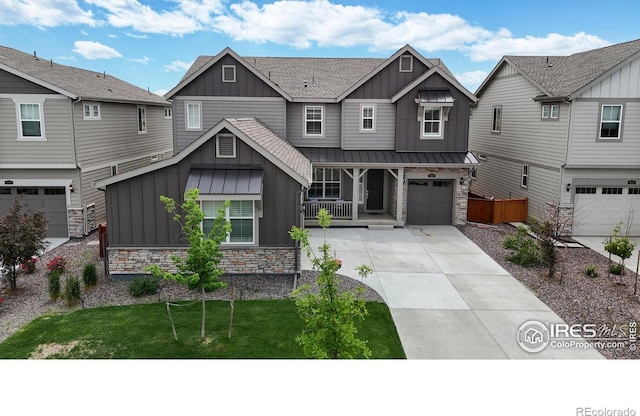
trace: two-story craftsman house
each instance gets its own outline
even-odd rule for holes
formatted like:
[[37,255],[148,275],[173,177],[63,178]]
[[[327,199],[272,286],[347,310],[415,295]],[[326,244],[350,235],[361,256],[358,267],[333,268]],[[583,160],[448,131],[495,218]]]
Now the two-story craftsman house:
[[[387,59],[241,57],[228,48],[214,56],[199,56],[180,83],[165,96],[173,101],[174,157],[157,164],[98,182],[98,186],[105,189],[108,203],[109,250],[111,273],[137,273],[150,261],[165,260],[167,253],[183,250],[177,226],[163,210],[158,197],[164,194],[180,201],[187,188],[198,187],[205,213],[212,217],[223,200],[232,200],[227,213],[233,229],[227,241],[224,261],[228,273],[293,273],[298,258],[288,232],[293,225],[314,225],[318,210],[325,207],[333,216],[333,226],[403,226],[407,224],[460,224],[465,222],[469,175],[476,162],[468,150],[468,125],[470,105],[477,100],[449,72],[441,61],[426,59],[407,45]],[[140,260],[134,265],[123,260],[133,255]]]
[[97,224],[106,220],[104,193],[91,186],[95,181],[160,160],[173,154],[171,130],[171,104],[163,98],[105,73],[99,73],[64,65],[10,48],[0,46],[0,216],[19,195],[32,209],[44,209],[48,218],[48,237],[60,238],[81,237],[96,228]]
[[504,56],[476,92],[479,102],[473,109],[470,124],[470,147],[479,160],[477,175],[471,186],[473,192],[498,198],[529,197],[529,214],[543,219],[550,208],[559,209],[566,234],[608,236],[618,224],[632,235],[640,235],[640,39],[567,56]]

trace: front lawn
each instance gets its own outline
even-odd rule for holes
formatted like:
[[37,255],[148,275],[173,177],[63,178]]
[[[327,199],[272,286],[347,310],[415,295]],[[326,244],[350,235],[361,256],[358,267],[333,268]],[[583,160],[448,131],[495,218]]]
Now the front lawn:
[[[106,358],[127,359],[157,358],[162,359],[197,358],[252,358],[259,359],[278,358],[285,359],[304,358],[301,347],[295,342],[295,337],[302,332],[302,324],[292,300],[235,300],[232,335],[228,340],[230,309],[229,301],[207,301],[207,315],[206,340],[200,341],[201,302],[188,306],[171,308],[179,341],[174,340],[165,303],[105,307],[79,310],[65,314],[45,315],[34,320],[0,345],[0,358],[24,359],[29,358],[81,358],[102,359]],[[369,314],[364,322],[359,323],[359,338],[368,340],[368,344],[373,353],[372,358],[385,359],[402,359],[406,358],[388,308],[384,303],[368,302],[367,306]]]

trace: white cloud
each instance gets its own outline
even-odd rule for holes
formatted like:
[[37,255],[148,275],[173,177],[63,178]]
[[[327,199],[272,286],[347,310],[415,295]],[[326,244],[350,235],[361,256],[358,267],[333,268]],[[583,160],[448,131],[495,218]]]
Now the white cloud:
[[174,61],[170,64],[165,66],[165,70],[169,72],[185,72],[190,68],[193,63],[193,61],[188,63],[186,62],[178,61]]
[[117,28],[125,28],[129,27],[141,33],[153,33],[175,35],[182,35],[196,32],[207,28],[211,21],[211,14],[223,13],[222,0],[174,0],[165,4],[175,4],[171,9],[157,11],[147,4],[142,4],[137,0],[85,0],[90,4],[105,9],[108,23]]
[[139,39],[147,39],[151,38],[147,35],[145,34],[137,34],[129,32],[126,32],[125,35],[132,38]]
[[75,52],[87,59],[93,60],[98,59],[104,59],[119,58],[123,56],[120,53],[114,49],[108,46],[102,44],[98,42],[88,41],[74,41],[74,47],[73,52]]
[[466,72],[455,76],[457,80],[458,79],[469,91],[474,92],[484,80],[487,76],[489,72],[482,70],[475,70],[477,71]]
[[503,29],[496,33],[490,38],[479,42],[469,47],[467,51],[472,61],[479,61],[498,60],[505,55],[568,55],[609,45],[610,43],[596,36],[587,34],[582,32],[569,36],[553,33],[549,34],[545,37],[541,37],[527,36],[523,38],[513,38],[510,31]]
[[159,89],[155,91],[152,92],[155,94],[160,96],[164,96],[170,90],[166,89]]
[[146,56],[142,57],[144,58],[133,58],[129,59],[130,61],[139,63],[147,65],[145,64],[147,64],[152,60]]
[[0,0],[0,24],[30,24],[40,28],[52,27],[68,25],[85,24],[91,26],[97,25],[92,12],[83,10],[78,4],[77,0],[25,0],[21,1],[11,0]]

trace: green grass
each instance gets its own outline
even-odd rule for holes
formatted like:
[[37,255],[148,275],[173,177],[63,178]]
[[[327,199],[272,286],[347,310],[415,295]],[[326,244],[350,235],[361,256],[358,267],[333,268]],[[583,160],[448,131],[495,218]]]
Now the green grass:
[[[200,341],[201,302],[189,306],[171,308],[179,341],[174,340],[165,303],[85,309],[63,314],[43,315],[28,324],[0,345],[0,358],[19,359],[31,358],[34,353],[37,358],[102,359],[106,358],[125,359],[136,359],[225,358],[229,359],[252,358],[259,359],[276,358],[287,359],[304,358],[301,348],[294,339],[304,329],[292,300],[246,300],[235,302],[232,336],[228,339],[230,304],[224,301],[207,301],[206,340]],[[384,303],[368,302],[367,306],[369,314],[364,322],[359,323],[359,338],[366,339],[375,359],[402,359],[406,358],[388,308]],[[46,345],[48,353],[41,354]]]

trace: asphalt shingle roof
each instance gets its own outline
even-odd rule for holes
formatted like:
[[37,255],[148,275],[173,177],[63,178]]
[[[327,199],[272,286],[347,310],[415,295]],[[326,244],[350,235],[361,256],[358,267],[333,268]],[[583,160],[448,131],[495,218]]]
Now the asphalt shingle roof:
[[630,57],[640,52],[640,40],[627,42],[566,56],[505,56],[505,59],[512,63],[550,93],[551,96],[567,96],[571,95]]
[[0,46],[0,64],[13,69],[70,93],[80,98],[104,101],[141,103],[163,105],[171,105],[166,99],[108,74],[91,71],[64,65],[11,48]]
[[286,140],[280,137],[267,127],[255,118],[228,118],[224,119],[243,132],[256,143],[280,161],[284,165],[290,168],[311,183],[311,162],[301,152]]
[[[339,96],[378,67],[388,60],[381,58],[321,58],[299,57],[243,57],[246,63],[250,65],[265,77],[276,84],[289,95],[296,98],[333,99]],[[198,57],[183,77],[181,83],[216,57],[202,55]],[[429,61],[438,66],[448,74],[453,76],[449,70],[440,59],[429,59]]]

